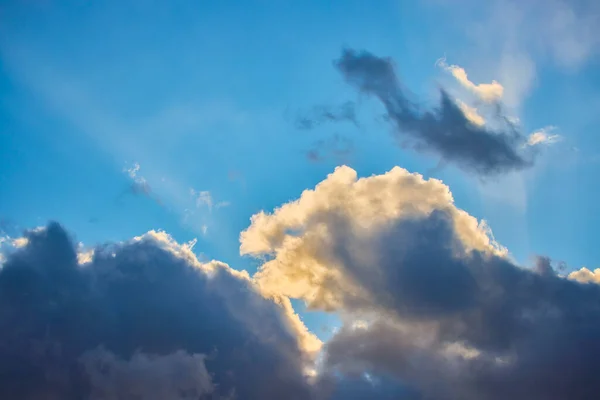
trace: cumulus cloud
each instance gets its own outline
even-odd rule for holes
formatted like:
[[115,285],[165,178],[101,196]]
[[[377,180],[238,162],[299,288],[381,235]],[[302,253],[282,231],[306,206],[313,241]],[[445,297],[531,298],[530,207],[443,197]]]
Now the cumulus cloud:
[[465,88],[476,95],[482,101],[490,103],[498,101],[502,98],[504,92],[504,88],[501,84],[494,80],[490,83],[486,83],[476,84],[469,80],[467,73],[464,68],[457,65],[448,65],[445,58],[441,58],[436,64],[440,67],[447,71]]
[[[0,270],[0,397],[24,399],[120,399],[124,398],[345,400],[349,399],[466,400],[593,399],[600,390],[596,375],[600,362],[600,285],[592,284],[600,272],[583,269],[563,278],[554,272],[550,258],[538,257],[531,269],[519,267],[495,240],[488,225],[456,207],[446,184],[396,167],[384,174],[360,179],[350,167],[340,167],[314,188],[270,213],[261,212],[253,216],[249,228],[240,234],[240,252],[266,260],[253,277],[217,261],[200,262],[192,251],[196,241],[178,245],[165,231],[152,231],[128,241],[87,248],[76,244],[60,225],[55,223],[25,233],[23,247],[12,245]],[[293,309],[290,297],[303,300],[312,308],[338,312],[344,323],[324,346],[306,327]]]
[[530,134],[527,141],[527,146],[534,146],[547,144],[551,144],[555,143],[561,139],[561,136],[557,134],[552,134],[558,129],[554,126],[547,126],[536,131]]
[[548,258],[538,258],[534,268],[524,268],[515,264],[506,253],[489,235],[489,228],[455,206],[447,186],[434,179],[426,179],[396,167],[387,174],[358,179],[355,171],[342,166],[313,189],[303,192],[299,199],[283,205],[270,214],[262,212],[252,217],[250,227],[241,234],[241,253],[268,257],[255,277],[260,288],[267,293],[303,299],[311,307],[344,313],[348,322],[325,344],[321,369],[332,375],[363,376],[382,382],[391,379],[383,388],[391,389],[395,383],[408,393],[406,397],[459,400],[593,399],[600,390],[600,385],[595,377],[600,364],[600,347],[596,339],[600,333],[600,286],[583,284],[556,275]]
[[219,262],[200,263],[188,247],[179,245],[163,232],[151,232],[127,242],[96,247],[91,260],[83,264],[78,263],[77,247],[61,225],[53,223],[41,230],[27,232],[27,245],[9,254],[0,272],[0,397],[9,399],[78,399],[167,398],[180,399],[219,398],[308,399],[312,392],[304,372],[320,342],[303,327],[290,305],[280,298],[279,303],[260,295],[246,273],[236,271]]
[[472,123],[458,105],[452,101],[446,91],[441,90],[441,98],[439,106],[431,110],[425,109],[410,101],[397,77],[394,64],[391,59],[376,56],[368,52],[345,49],[339,59],[335,61],[335,65],[347,82],[355,87],[363,93],[372,95],[379,99],[385,108],[389,119],[399,136],[405,136],[413,140],[415,149],[435,153],[445,161],[453,162],[462,169],[484,175],[498,174],[525,168],[532,164],[531,155],[524,154],[520,151],[526,139],[512,125],[496,130]]
[[600,284],[600,269],[589,270],[589,269],[584,267],[579,270],[571,272],[568,276],[568,278],[582,283],[593,283]]
[[488,226],[455,207],[449,188],[437,179],[424,180],[422,176],[397,167],[383,175],[358,179],[356,171],[348,167],[339,167],[314,189],[305,191],[298,200],[286,204],[269,214],[262,212],[253,216],[250,227],[240,234],[242,254],[259,255],[270,254],[275,257],[263,265],[260,271],[255,277],[262,290],[268,293],[274,292],[306,300],[310,306],[330,310],[339,309],[342,303],[364,305],[378,301],[372,297],[377,295],[364,290],[364,280],[382,279],[386,277],[377,274],[371,275],[369,269],[356,269],[356,277],[346,273],[342,261],[334,256],[340,231],[353,235],[343,240],[355,240],[345,246],[351,253],[348,257],[359,257],[367,264],[374,263],[376,268],[377,260],[368,257],[375,257],[375,245],[384,245],[370,242],[375,239],[374,234],[394,228],[394,224],[417,217],[425,217],[439,210],[447,215],[461,240],[468,249],[474,249],[500,255],[507,252],[490,237]]

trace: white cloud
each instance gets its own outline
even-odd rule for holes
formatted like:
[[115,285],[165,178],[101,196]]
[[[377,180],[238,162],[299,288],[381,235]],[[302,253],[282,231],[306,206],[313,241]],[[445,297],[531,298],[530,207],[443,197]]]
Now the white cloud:
[[549,67],[556,66],[562,69],[575,70],[584,66],[589,60],[600,52],[600,33],[598,21],[600,17],[600,3],[593,1],[577,2],[565,0],[494,0],[483,2],[472,0],[455,0],[449,1],[435,0],[440,3],[446,3],[450,23],[463,25],[469,47],[473,49],[471,63],[476,71],[490,73],[497,77],[504,87],[504,103],[511,107],[518,108],[534,87],[539,66]]
[[561,139],[561,136],[557,134],[552,134],[552,132],[556,131],[558,127],[552,126],[547,126],[536,131],[530,134],[528,138],[527,145],[532,146],[555,143]]
[[305,190],[299,199],[283,205],[270,214],[261,212],[251,217],[251,226],[240,234],[240,253],[258,256],[268,254],[273,257],[262,266],[255,278],[263,292],[304,299],[310,305],[328,310],[339,309],[344,301],[343,297],[352,296],[356,302],[368,302],[368,295],[339,269],[340,261],[333,255],[335,240],[333,236],[339,229],[343,230],[353,244],[348,246],[353,252],[351,256],[368,263],[369,252],[360,252],[362,242],[377,235],[395,223],[417,217],[424,217],[441,210],[451,216],[454,228],[467,249],[474,249],[504,256],[507,252],[493,240],[486,225],[455,206],[449,188],[437,179],[424,180],[421,175],[396,167],[385,174],[358,179],[356,171],[344,165],[338,168],[312,190]]
[[[7,260],[7,256],[16,250],[25,246],[28,244],[28,239],[25,237],[12,238],[10,235],[6,235],[4,236],[0,236],[0,264],[2,264]],[[38,229],[40,228],[35,228],[34,231]]]
[[28,239],[25,237],[20,237],[13,240],[12,241],[13,246],[16,248],[20,248],[26,246],[28,243]]
[[223,208],[227,207],[231,205],[231,202],[229,201],[219,201],[215,206],[216,209]]
[[137,177],[137,173],[139,172],[140,168],[140,167],[139,163],[135,162],[132,167],[128,168],[125,168],[124,171],[129,175],[131,179],[135,180]]
[[453,75],[454,78],[464,87],[473,93],[482,100],[489,103],[499,101],[503,96],[504,88],[501,84],[494,80],[490,83],[486,83],[476,84],[469,80],[467,73],[464,68],[457,65],[448,65],[444,57],[443,59],[438,60],[436,64]]
[[142,194],[148,196],[151,194],[151,189],[149,184],[145,178],[139,174],[140,170],[140,164],[136,162],[132,166],[128,168],[126,166],[123,170],[130,178],[133,182],[132,189],[133,193],[138,194]]
[[456,98],[456,103],[463,113],[468,120],[472,123],[478,126],[482,126],[485,125],[485,119],[478,112],[476,108],[468,105],[462,101]]
[[582,283],[593,283],[600,284],[600,268],[595,269],[592,271],[584,267],[579,270],[572,272],[568,275],[568,278]]
[[213,199],[211,194],[210,191],[198,191],[192,188],[190,190],[190,195],[194,198],[196,206],[197,207],[199,208],[205,206],[210,210],[213,208]]
[[195,204],[197,208],[207,207],[209,210],[223,208],[227,207],[231,205],[231,201],[219,201],[215,203],[215,201],[210,191],[206,190],[200,191],[190,188],[190,195],[194,200]]

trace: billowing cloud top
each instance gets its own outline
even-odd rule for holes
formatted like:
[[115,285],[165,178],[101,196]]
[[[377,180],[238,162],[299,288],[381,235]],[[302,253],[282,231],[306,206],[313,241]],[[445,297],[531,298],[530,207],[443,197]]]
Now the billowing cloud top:
[[[216,261],[200,263],[191,251],[194,241],[181,246],[165,233],[153,231],[129,241],[85,249],[75,244],[62,227],[55,223],[29,232],[8,251],[0,266],[0,399],[258,399],[339,400],[343,399],[530,400],[595,399],[600,388],[596,375],[600,365],[600,288],[597,271],[579,270],[566,279],[556,275],[549,258],[540,257],[533,268],[525,269],[511,262],[506,250],[495,242],[488,226],[455,206],[448,186],[397,167],[385,174],[360,179],[352,168],[339,167],[315,188],[270,213],[257,213],[241,236],[241,253],[267,258],[254,277]],[[309,332],[291,307],[290,297],[303,300],[311,307],[340,313],[344,324],[325,345]]]
[[[458,104],[451,100],[445,91],[441,89],[441,100],[439,106],[431,110],[423,109],[409,100],[397,77],[392,59],[375,56],[368,52],[345,49],[339,59],[335,61],[335,65],[349,83],[362,92],[375,96],[382,102],[390,120],[394,125],[399,135],[406,135],[413,140],[416,149],[433,152],[463,169],[485,175],[495,174],[522,169],[531,165],[533,161],[519,151],[527,140],[510,124],[503,130],[493,130],[481,124],[482,120],[475,118],[473,113],[466,115]],[[478,86],[474,86],[479,92],[488,93],[487,86],[482,89]]]
[[[275,258],[263,265],[262,270],[255,278],[263,290],[269,293],[275,291],[289,296],[303,298],[312,306],[335,310],[343,300],[338,296],[352,296],[354,301],[367,301],[368,293],[361,293],[355,281],[366,277],[360,276],[351,279],[337,268],[341,261],[334,256],[339,240],[349,241],[343,246],[367,264],[378,263],[374,257],[373,236],[401,221],[428,216],[437,211],[447,215],[459,238],[468,248],[500,254],[504,251],[488,236],[486,226],[455,206],[449,188],[437,179],[424,180],[420,174],[412,174],[398,167],[383,175],[357,179],[357,172],[348,167],[339,167],[313,190],[306,190],[298,200],[284,205],[272,214],[260,213],[253,216],[251,226],[241,234],[241,254],[274,254]],[[363,271],[368,275],[376,265]]]
[[0,399],[121,399],[128,398],[161,399],[236,398],[242,399],[309,398],[310,392],[304,369],[310,355],[302,346],[297,326],[284,307],[264,297],[257,292],[248,276],[217,262],[200,264],[186,246],[179,246],[164,233],[153,232],[125,243],[96,248],[92,260],[82,264],[78,263],[76,248],[61,226],[52,223],[45,229],[27,233],[27,245],[10,254],[0,272]]
[[[262,291],[304,299],[310,307],[341,312],[347,322],[326,345],[323,354],[324,370],[348,373],[368,373],[387,390],[393,388],[386,379],[392,377],[408,392],[390,398],[404,398],[464,400],[593,399],[600,390],[595,375],[600,365],[600,347],[596,339],[600,333],[600,286],[592,283],[583,284],[557,276],[547,258],[540,258],[533,269],[525,269],[514,264],[494,241],[488,228],[455,206],[448,188],[441,182],[396,168],[386,174],[359,179],[351,168],[340,167],[313,190],[305,191],[299,199],[284,205],[270,214],[262,212],[255,215],[249,228],[241,234],[241,253],[270,256],[255,277]],[[595,281],[594,273],[582,270],[570,278],[590,282]]]

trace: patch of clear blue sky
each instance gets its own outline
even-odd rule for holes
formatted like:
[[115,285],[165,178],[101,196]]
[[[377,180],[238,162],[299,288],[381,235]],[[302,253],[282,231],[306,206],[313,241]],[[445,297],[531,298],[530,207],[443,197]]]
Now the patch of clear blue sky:
[[[203,2],[191,1],[165,2],[15,1],[0,7],[0,215],[28,228],[54,219],[62,223],[86,244],[125,239],[152,229],[164,229],[181,242],[198,237],[197,251],[241,269],[256,270],[257,262],[239,257],[239,232],[248,226],[251,214],[273,208],[298,197],[304,189],[313,187],[339,164],[334,158],[314,165],[303,154],[312,142],[338,132],[354,139],[356,151],[347,162],[363,176],[386,171],[397,165],[428,175],[437,160],[395,147],[386,127],[372,116],[381,109],[346,86],[331,64],[344,45],[395,57],[403,80],[419,96],[431,94],[441,73],[433,65],[441,55],[466,54],[464,36],[444,11],[432,6],[399,1],[242,1]],[[435,173],[451,186],[458,206],[489,222],[495,234],[521,261],[538,252],[578,265],[596,266],[600,255],[594,236],[599,222],[597,164],[590,161],[566,165],[559,150],[554,151],[530,189],[525,213],[501,203],[484,204],[469,178],[451,168]],[[528,128],[557,124],[575,145],[598,150],[598,91],[600,79],[592,70],[566,76],[549,68],[540,70],[537,86],[524,108],[523,117]],[[361,130],[347,125],[326,125],[312,132],[296,130],[292,120],[297,111],[319,104],[334,105],[348,100],[359,101]],[[140,172],[163,201],[164,208],[146,197],[117,197],[131,184],[121,169],[135,162],[141,165]],[[216,201],[231,201],[231,206],[198,213],[183,223],[185,209],[195,208],[188,189],[210,190]],[[305,314],[308,326],[323,337],[321,326],[331,321],[320,314]],[[207,236],[202,235],[202,224],[208,224]]]

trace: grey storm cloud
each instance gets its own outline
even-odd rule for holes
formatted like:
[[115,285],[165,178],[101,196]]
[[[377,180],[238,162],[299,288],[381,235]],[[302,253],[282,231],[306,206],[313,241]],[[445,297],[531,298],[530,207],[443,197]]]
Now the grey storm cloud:
[[308,357],[301,347],[288,318],[277,303],[261,295],[248,277],[218,262],[200,266],[182,252],[181,246],[174,249],[155,235],[146,235],[127,242],[101,245],[94,248],[93,256],[84,262],[78,259],[77,246],[59,223],[50,223],[47,227],[26,232],[27,244],[11,252],[0,265],[0,399],[67,400],[73,399],[108,400],[136,399],[153,400],[249,399],[336,400],[371,398],[396,399],[398,394],[409,393],[399,382],[328,373],[311,380],[304,371]]
[[[513,262],[504,248],[494,241],[489,227],[455,206],[449,188],[439,180],[427,179],[396,167],[387,173],[359,179],[355,171],[347,167],[340,167],[312,189],[269,213],[262,212],[253,216],[251,226],[240,235],[242,254],[269,257],[254,277],[263,290],[304,300],[309,308],[341,313],[344,324],[322,348],[322,370],[332,375],[345,374],[344,384],[335,386],[337,394],[353,382],[347,378],[366,374],[379,383],[370,388],[381,393],[404,392],[391,398],[450,400],[593,400],[600,394],[600,382],[596,377],[600,362],[600,285],[575,281],[558,275],[562,266],[540,256],[530,269]],[[592,282],[585,271],[579,279]]]
[[399,138],[411,139],[414,148],[420,151],[432,152],[440,156],[444,161],[453,162],[462,169],[484,175],[491,175],[525,168],[531,165],[533,154],[523,154],[520,150],[526,139],[507,121],[505,129],[494,130],[483,126],[478,126],[469,121],[460,108],[443,89],[440,90],[441,98],[438,107],[426,109],[410,101],[402,84],[398,79],[393,61],[389,58],[379,57],[368,52],[344,49],[340,58],[333,63],[341,73],[347,82],[363,93],[372,95],[379,99],[385,108],[389,120],[394,126]]
[[600,391],[600,383],[595,377],[600,365],[600,286],[571,281],[556,275],[547,258],[539,258],[533,270],[520,268],[504,257],[475,250],[467,251],[459,240],[448,216],[437,210],[429,216],[407,220],[386,229],[362,243],[352,240],[353,249],[369,248],[375,256],[371,268],[367,268],[347,252],[348,230],[339,225],[334,234],[334,253],[347,274],[367,291],[372,302],[369,307],[377,317],[363,328],[344,328],[326,344],[325,353],[327,367],[345,370],[355,365],[378,374],[391,374],[427,398],[455,400],[502,400],[506,399],[523,400],[535,398],[550,400],[573,399],[594,399]]
[[46,229],[27,232],[28,245],[11,253],[0,269],[0,399],[119,399],[132,398],[155,399],[308,399],[311,392],[302,372],[303,355],[279,308],[254,290],[249,279],[242,279],[226,268],[216,268],[210,272],[203,271],[183,257],[179,257],[162,247],[159,241],[148,238],[98,247],[90,263],[78,264],[76,249],[70,237],[60,225],[51,222]]

